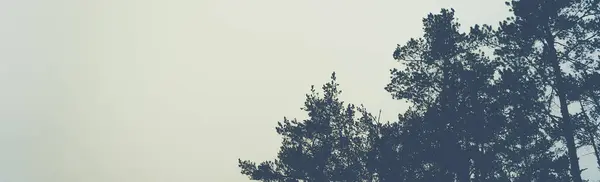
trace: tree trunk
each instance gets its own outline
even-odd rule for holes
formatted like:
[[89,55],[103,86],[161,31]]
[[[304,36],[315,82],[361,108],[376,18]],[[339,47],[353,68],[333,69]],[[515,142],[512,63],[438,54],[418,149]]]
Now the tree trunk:
[[570,169],[570,173],[574,182],[582,182],[580,167],[578,162],[577,149],[575,144],[574,133],[572,122],[569,111],[568,111],[566,95],[563,77],[556,51],[555,46],[555,40],[550,30],[549,25],[546,25],[546,34],[545,38],[546,44],[546,50],[547,52],[546,57],[551,64],[553,69],[554,75],[555,88],[556,88],[560,104],[560,109],[562,117],[563,123],[562,128],[564,137],[567,143],[568,154],[571,168]]

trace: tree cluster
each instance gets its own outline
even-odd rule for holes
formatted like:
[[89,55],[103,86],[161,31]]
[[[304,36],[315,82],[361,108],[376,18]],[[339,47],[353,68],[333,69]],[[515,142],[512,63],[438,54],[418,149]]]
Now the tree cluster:
[[277,159],[260,163],[238,160],[241,172],[253,180],[269,182],[383,181],[509,182],[586,181],[582,178],[577,149],[584,147],[592,147],[600,168],[599,127],[600,121],[600,0],[513,0],[506,3],[513,15],[495,26],[485,25],[473,25],[468,32],[462,32],[452,9],[443,9],[438,13],[431,13],[423,19],[423,36],[411,39],[403,45],[398,45],[392,56],[400,65],[391,70],[391,79],[385,89],[395,99],[408,101],[412,106],[398,117],[398,122],[380,123],[366,109],[338,100],[340,92],[334,72],[329,83],[322,86],[323,96],[314,90],[307,95],[304,109],[310,117],[303,121],[285,119],[278,123],[276,131],[284,138]]

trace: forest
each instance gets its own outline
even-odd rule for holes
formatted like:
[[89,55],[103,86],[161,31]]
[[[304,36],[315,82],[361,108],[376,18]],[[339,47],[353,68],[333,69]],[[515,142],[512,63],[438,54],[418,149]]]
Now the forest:
[[[283,139],[276,159],[259,162],[238,159],[241,173],[252,180],[271,182],[379,181],[434,182],[583,182],[581,175],[582,170],[600,170],[600,5],[600,0],[513,0],[506,3],[512,15],[495,25],[469,25],[468,31],[462,33],[453,8],[427,14],[422,20],[423,36],[414,38],[389,50],[399,66],[391,68],[389,84],[382,86],[394,99],[410,103],[410,109],[399,114],[397,121],[382,122],[363,106],[347,103],[339,99],[341,90],[334,72],[330,80],[319,89],[313,86],[306,96],[303,110],[308,113],[308,120],[285,119],[277,123],[276,131]],[[581,169],[577,150],[583,147],[592,147],[598,169]]]

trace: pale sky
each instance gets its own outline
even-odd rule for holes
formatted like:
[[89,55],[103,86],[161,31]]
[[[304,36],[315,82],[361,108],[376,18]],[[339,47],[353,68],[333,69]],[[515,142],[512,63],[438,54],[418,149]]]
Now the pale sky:
[[[248,181],[246,176],[241,175],[237,166],[237,158],[261,161],[274,158],[281,141],[274,128],[284,116],[302,118],[306,116],[300,109],[311,84],[319,86],[328,81],[331,72],[336,71],[345,101],[364,105],[374,113],[382,109],[383,120],[396,120],[397,114],[405,109],[405,103],[395,100],[383,89],[389,80],[389,69],[397,65],[391,55],[396,45],[422,34],[421,20],[427,13],[453,7],[464,28],[475,23],[495,23],[509,14],[502,0],[380,0],[376,1],[352,0],[306,0],[292,1],[270,0],[58,0],[0,0],[0,146],[0,182],[220,182]],[[593,157],[582,158],[582,165],[597,176]],[[584,171],[584,177],[593,174]]]

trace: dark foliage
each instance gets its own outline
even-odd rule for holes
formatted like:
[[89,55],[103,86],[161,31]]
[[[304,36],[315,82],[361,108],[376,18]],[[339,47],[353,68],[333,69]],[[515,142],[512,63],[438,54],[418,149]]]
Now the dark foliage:
[[582,181],[576,150],[584,146],[592,147],[600,165],[599,131],[600,105],[600,17],[599,0],[514,0],[507,3],[514,15],[501,22],[497,28],[487,25],[475,25],[467,32],[460,32],[453,9],[442,9],[440,13],[427,15],[423,20],[423,37],[411,39],[393,52],[393,58],[399,62],[399,67],[391,70],[391,81],[385,88],[395,99],[407,101],[412,105],[408,111],[399,115],[398,121],[386,124],[380,123],[362,107],[357,107],[339,100],[340,91],[334,73],[331,81],[323,86],[323,95],[318,94],[313,87],[307,96],[304,109],[310,118],[303,121],[283,119],[275,129],[284,139],[276,160],[257,163],[239,160],[242,173],[254,180],[286,182],[291,181],[386,181],[511,182]]
[[242,169],[242,173],[254,180],[269,181],[373,181],[375,175],[367,168],[376,160],[373,155],[369,155],[376,141],[379,141],[378,124],[374,122],[374,118],[362,107],[357,107],[351,104],[346,105],[337,98],[341,92],[338,88],[334,72],[331,82],[323,86],[324,93],[322,97],[313,87],[310,94],[306,95],[306,101],[303,110],[308,112],[309,119],[302,121],[284,119],[278,123],[276,130],[284,139],[276,160],[263,162],[258,165],[249,161],[239,161],[239,165]]

